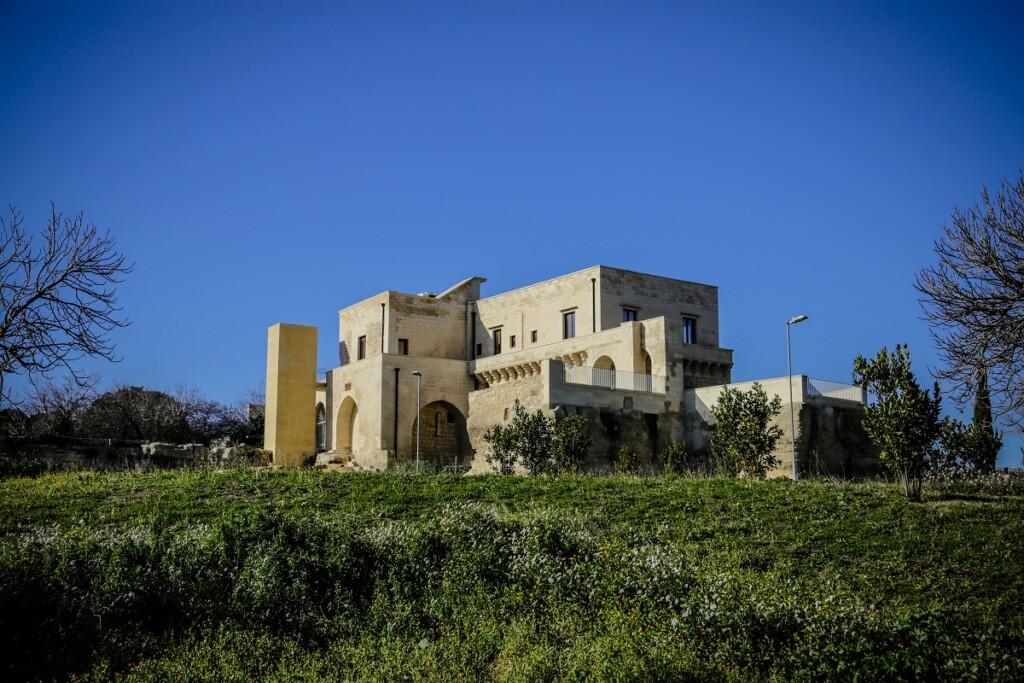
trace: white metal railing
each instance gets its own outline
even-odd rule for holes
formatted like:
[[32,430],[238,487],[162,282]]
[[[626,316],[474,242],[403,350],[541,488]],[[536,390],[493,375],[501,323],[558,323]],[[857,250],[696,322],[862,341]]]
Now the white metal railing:
[[807,381],[807,390],[809,396],[861,402],[865,403],[865,394],[862,388],[854,385],[832,381],[808,378]]
[[574,367],[564,367],[564,382],[569,383],[651,393],[666,393],[665,377],[658,375],[652,375],[598,368],[591,366],[578,366]]

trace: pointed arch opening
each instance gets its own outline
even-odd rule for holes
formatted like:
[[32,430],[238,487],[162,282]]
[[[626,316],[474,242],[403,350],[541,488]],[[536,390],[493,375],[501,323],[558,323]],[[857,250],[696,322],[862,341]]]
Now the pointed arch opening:
[[353,453],[353,444],[357,443],[357,424],[358,408],[354,399],[350,396],[344,399],[339,409],[337,418],[335,422],[335,429],[334,450],[343,453]]

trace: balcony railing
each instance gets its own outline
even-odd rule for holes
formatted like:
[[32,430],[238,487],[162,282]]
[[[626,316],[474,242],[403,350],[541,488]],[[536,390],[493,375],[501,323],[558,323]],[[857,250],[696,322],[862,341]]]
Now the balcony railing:
[[645,392],[650,393],[666,393],[665,377],[658,375],[652,375],[598,368],[591,366],[564,367],[564,381],[568,383],[603,387],[614,389]]
[[818,397],[834,399],[855,401],[863,403],[866,402],[864,390],[860,387],[854,385],[819,379],[807,378],[807,392],[810,397]]

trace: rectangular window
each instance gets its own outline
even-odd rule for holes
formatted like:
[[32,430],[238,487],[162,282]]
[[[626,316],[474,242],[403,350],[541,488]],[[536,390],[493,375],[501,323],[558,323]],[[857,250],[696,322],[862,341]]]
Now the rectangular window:
[[359,336],[357,343],[357,360],[361,360],[365,358],[366,350],[366,336]]
[[494,354],[500,354],[502,346],[502,331],[500,328],[493,331]]
[[398,355],[408,355],[409,351],[408,350],[408,340],[399,338],[398,341]]
[[538,338],[536,329],[535,331],[531,331],[531,343],[536,343]]
[[576,333],[575,318],[575,311],[571,311],[563,314],[563,339],[567,339],[574,338]]
[[696,318],[684,317],[682,319],[682,342],[685,344],[696,344]]
[[622,308],[622,322],[631,322],[637,320],[637,310],[629,308]]
[[509,344],[510,348],[516,348],[516,335],[510,335]]
[[483,353],[482,343],[477,343],[476,346],[476,351],[475,355],[476,357],[480,357],[484,354]]

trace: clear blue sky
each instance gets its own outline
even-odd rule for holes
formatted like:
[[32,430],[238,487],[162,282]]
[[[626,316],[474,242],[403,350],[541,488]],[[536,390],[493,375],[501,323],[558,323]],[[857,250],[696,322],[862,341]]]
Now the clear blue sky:
[[[670,2],[71,2],[7,1],[0,3],[0,203],[18,205],[31,229],[44,227],[50,201],[111,230],[137,269],[119,291],[133,326],[115,334],[122,363],[94,365],[107,384],[120,380],[155,387],[194,383],[217,400],[232,401],[264,379],[266,327],[280,321],[320,326],[321,366],[337,365],[337,309],[384,290],[437,291],[473,274],[486,277],[485,296],[600,263],[719,285],[722,344],[735,350],[735,381],[785,375],[785,319],[802,312],[811,318],[794,330],[794,370],[815,377],[849,381],[853,356],[907,341],[921,378],[935,359],[912,284],[916,271],[933,260],[932,244],[955,204],[966,206],[1024,163],[1024,6],[1019,2]],[[1021,439],[1014,437],[999,464],[1019,464]]]

